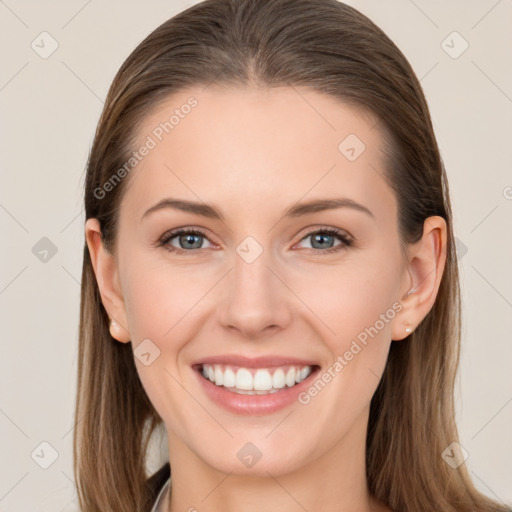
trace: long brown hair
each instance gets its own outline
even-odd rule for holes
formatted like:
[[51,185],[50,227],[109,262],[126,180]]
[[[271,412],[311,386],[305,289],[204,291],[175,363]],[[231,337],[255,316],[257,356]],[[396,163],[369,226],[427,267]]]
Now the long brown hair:
[[[372,400],[367,435],[367,479],[371,494],[395,511],[423,511],[464,512],[509,510],[477,492],[470,480],[464,463],[454,470],[442,459],[441,452],[458,439],[454,416],[454,383],[458,364],[460,336],[460,291],[447,177],[435,137],[426,100],[417,77],[401,51],[373,22],[355,9],[335,0],[208,0],[195,5],[166,21],[147,37],[124,62],[110,86],[88,161],[85,188],[85,217],[99,219],[104,246],[113,252],[120,204],[129,176],[109,188],[108,198],[104,198],[105,185],[129,159],[139,125],[150,109],[170,95],[186,88],[215,82],[229,85],[306,86],[372,112],[378,120],[377,128],[388,148],[385,180],[394,191],[398,205],[400,242],[404,245],[421,239],[425,218],[436,215],[442,216],[447,222],[447,259],[436,302],[417,329],[403,341],[392,343],[384,375]],[[87,247],[85,243],[82,276],[77,397],[74,438],[74,470],[82,512],[137,512],[149,510],[157,489],[147,484],[146,456],[151,435],[162,421],[143,389],[134,364],[131,344],[117,343],[110,335],[107,315],[102,303]]]

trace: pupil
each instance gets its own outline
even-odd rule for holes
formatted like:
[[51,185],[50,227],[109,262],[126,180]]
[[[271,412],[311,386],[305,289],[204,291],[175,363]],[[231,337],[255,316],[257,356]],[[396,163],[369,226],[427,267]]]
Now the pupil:
[[194,243],[194,239],[197,238],[195,239],[199,238],[198,235],[188,234],[189,235],[184,235],[185,241],[186,239],[186,244],[190,244],[193,245]]
[[[332,237],[331,235],[316,235],[315,237],[315,241],[325,242],[325,239],[329,238],[333,238]],[[325,245],[324,243],[323,245]]]

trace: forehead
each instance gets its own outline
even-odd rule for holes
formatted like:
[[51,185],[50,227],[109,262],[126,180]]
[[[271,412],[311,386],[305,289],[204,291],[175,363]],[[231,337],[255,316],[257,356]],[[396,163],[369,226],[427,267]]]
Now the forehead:
[[377,120],[370,113],[308,88],[292,87],[265,88],[208,86],[205,90],[191,88],[169,96],[149,113],[138,128],[136,149],[145,145],[149,148],[131,173],[130,182],[122,205],[131,212],[140,212],[167,195],[219,204],[228,217],[230,208],[234,214],[268,211],[270,206],[282,207],[300,200],[343,196],[384,209],[392,216],[395,212],[394,197],[383,178],[384,166],[383,142],[379,130],[375,128]]

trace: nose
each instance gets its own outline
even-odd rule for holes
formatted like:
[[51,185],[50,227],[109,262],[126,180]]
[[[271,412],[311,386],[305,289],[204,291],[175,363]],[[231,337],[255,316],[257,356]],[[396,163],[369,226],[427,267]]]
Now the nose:
[[243,258],[239,254],[235,254],[233,267],[225,278],[219,306],[217,310],[218,320],[224,328],[236,333],[240,336],[251,340],[255,340],[287,328],[292,318],[292,308],[291,299],[294,295],[287,286],[283,277],[272,262],[264,250],[261,255],[251,262]]

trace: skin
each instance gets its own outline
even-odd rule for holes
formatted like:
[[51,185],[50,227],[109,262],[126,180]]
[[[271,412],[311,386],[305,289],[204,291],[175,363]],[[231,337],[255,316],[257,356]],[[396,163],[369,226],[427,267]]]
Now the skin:
[[[175,94],[146,117],[138,132],[141,143],[152,130],[193,95],[199,103],[133,170],[121,204],[119,230],[113,255],[103,249],[97,219],[89,219],[84,228],[104,307],[119,326],[110,329],[116,340],[136,347],[148,337],[161,353],[148,367],[135,358],[137,371],[148,395],[166,425],[172,474],[172,498],[165,503],[165,510],[244,511],[278,510],[284,512],[304,510],[389,511],[369,495],[365,475],[365,440],[370,402],[385,366],[391,340],[404,340],[407,321],[414,330],[434,304],[445,264],[446,224],[441,217],[431,217],[425,221],[423,239],[408,248],[407,259],[400,255],[395,195],[383,179],[382,137],[371,115],[308,88],[214,87],[191,89]],[[368,343],[307,405],[296,403],[273,414],[247,417],[226,411],[206,397],[190,365],[194,360],[219,354],[236,353],[252,357],[273,354],[316,360],[323,370],[346,352],[359,333],[377,321],[395,302],[403,307]],[[374,217],[350,208],[339,208],[286,219],[283,212],[294,203],[334,197],[347,197],[369,208]],[[212,204],[224,214],[223,222],[176,210],[164,208],[140,220],[145,211],[166,196]],[[196,241],[201,249],[187,249],[177,236],[168,244],[188,252],[181,256],[156,244],[167,231],[182,227],[203,229],[207,236]],[[323,228],[336,228],[353,238],[353,245],[344,248],[336,237],[327,242],[342,249],[330,254],[313,254],[314,237],[307,235]],[[355,134],[367,147],[355,161],[349,161],[337,148],[348,134]],[[250,265],[236,253],[237,246],[250,234],[260,245],[264,252]],[[248,441],[257,446],[263,456],[251,469],[243,466],[236,454]]]

